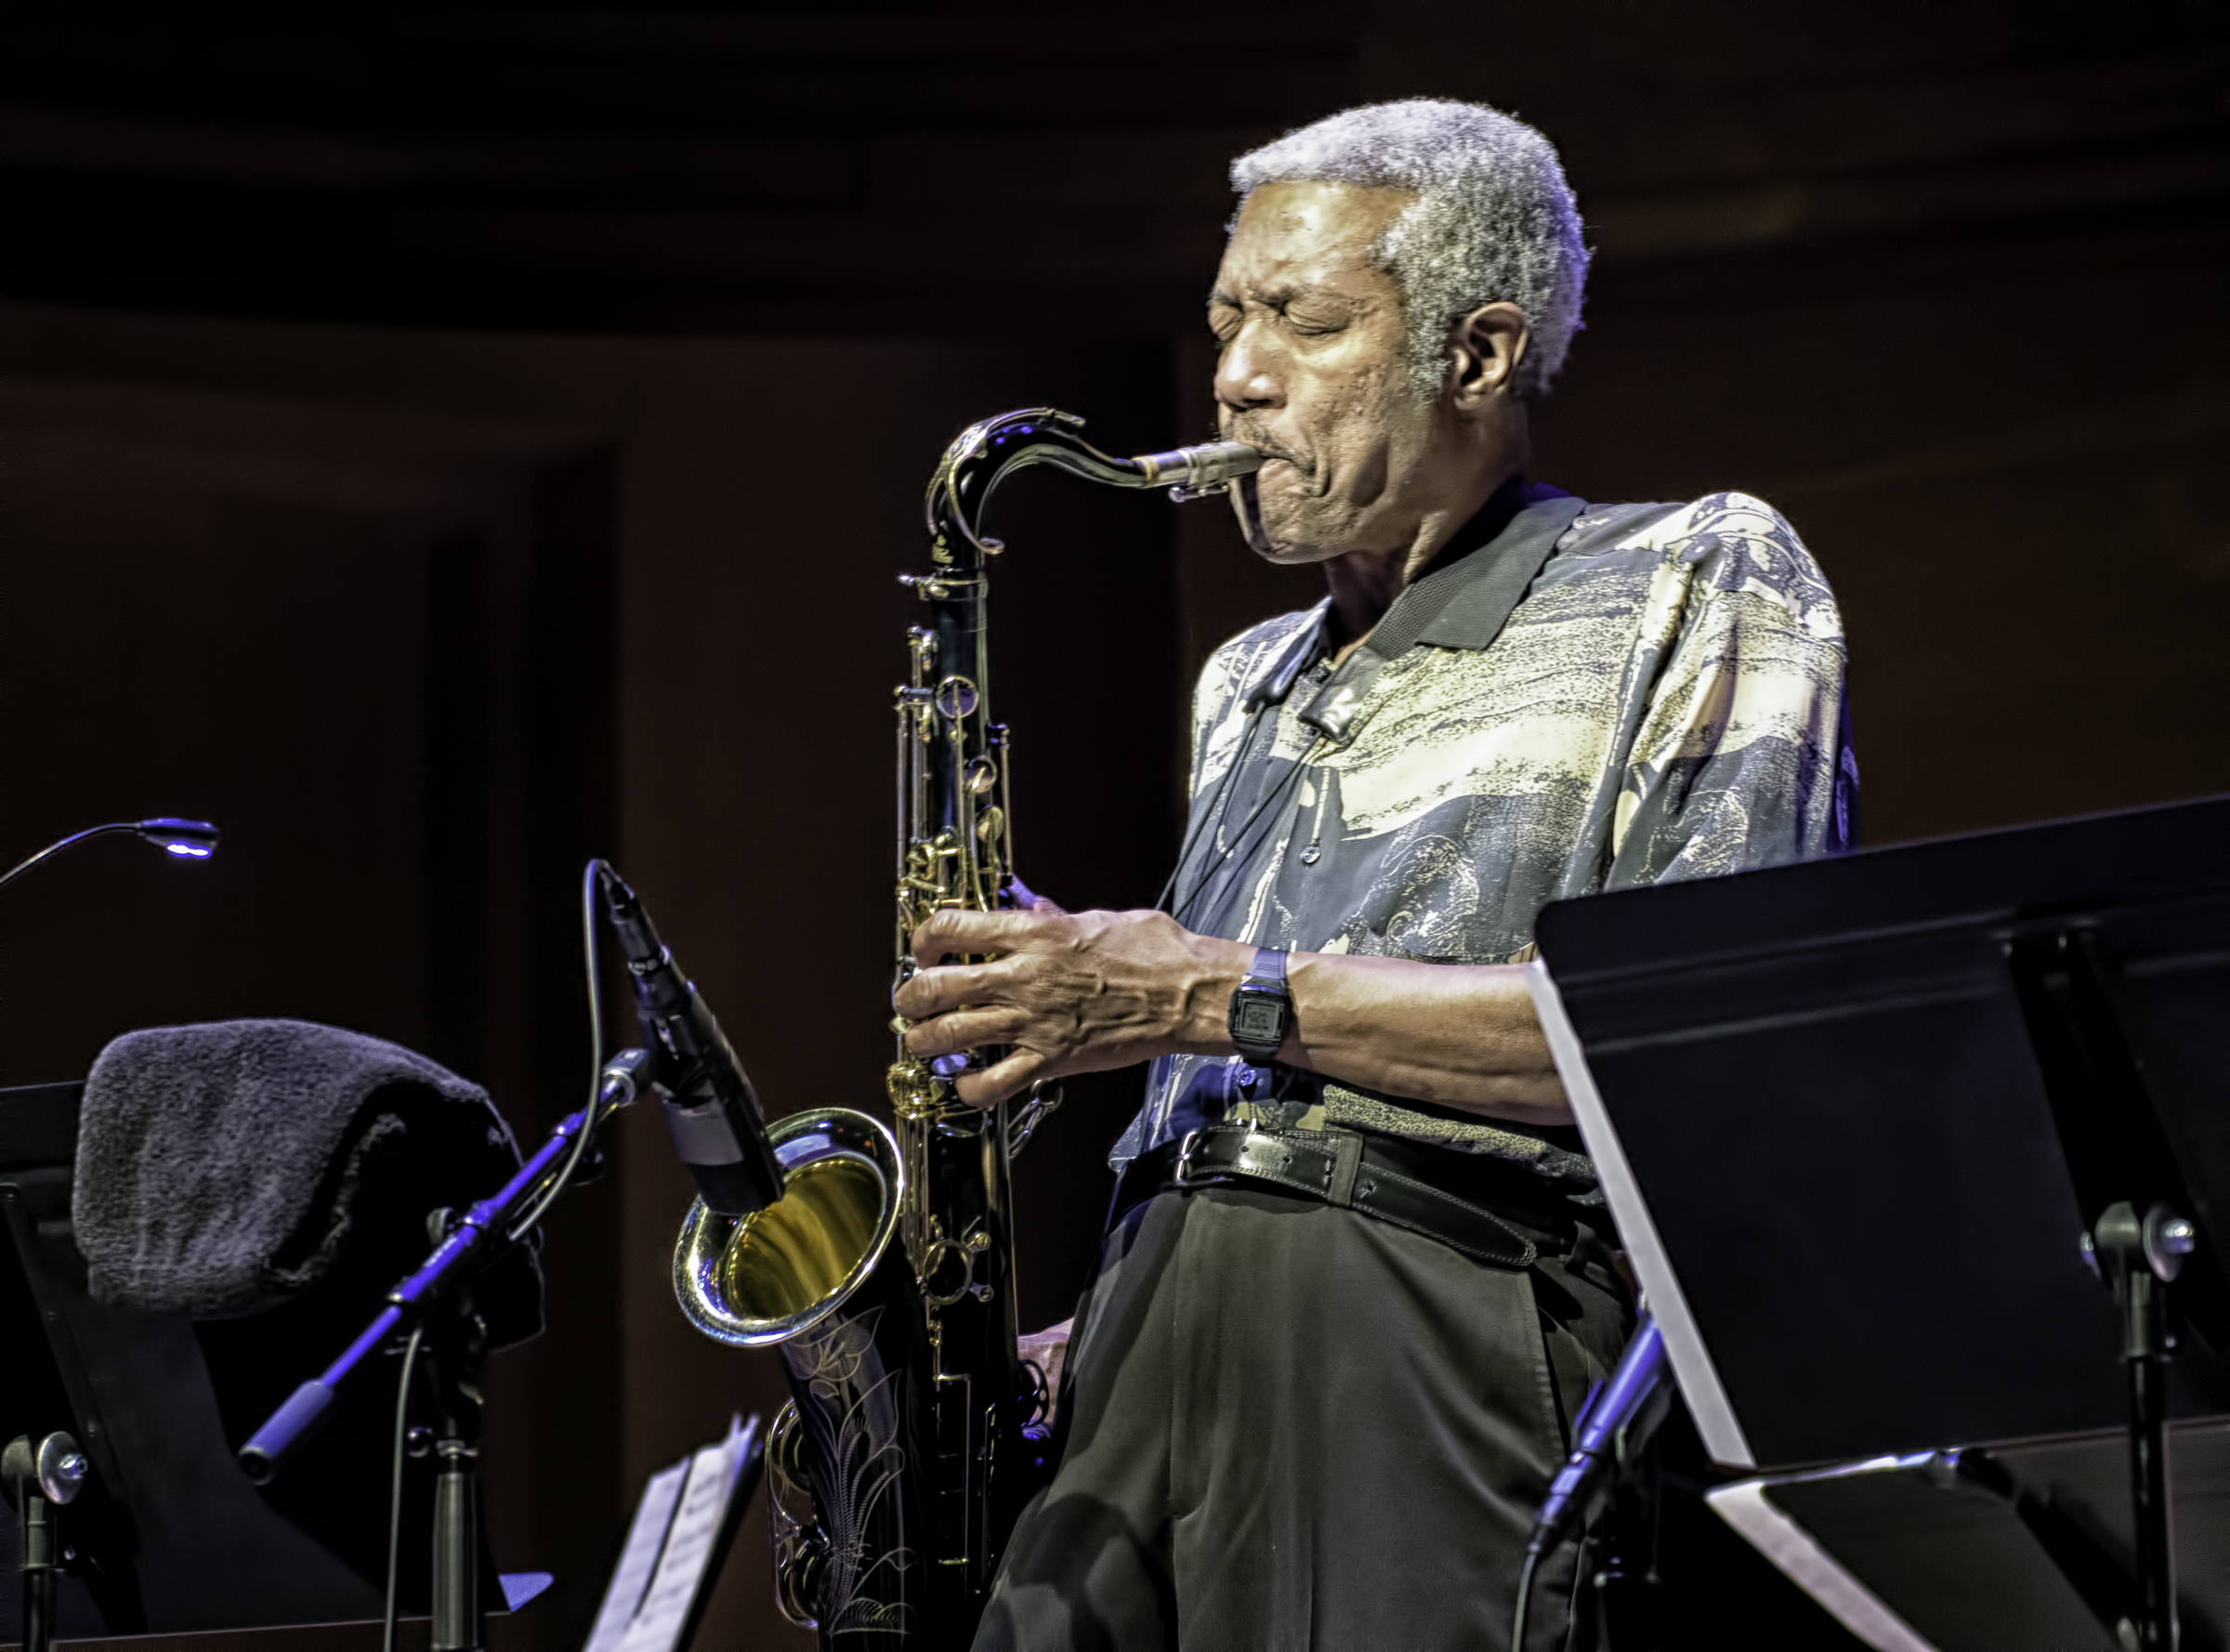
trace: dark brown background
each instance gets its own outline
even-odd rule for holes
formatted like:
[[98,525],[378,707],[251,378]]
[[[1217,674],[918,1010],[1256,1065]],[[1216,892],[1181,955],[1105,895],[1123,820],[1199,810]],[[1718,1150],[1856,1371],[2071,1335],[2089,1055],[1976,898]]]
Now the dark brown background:
[[[0,838],[23,852],[85,821],[163,811],[219,819],[224,854],[196,872],[120,842],[85,850],[6,897],[0,1082],[72,1076],[125,1028],[219,1015],[308,1015],[401,1039],[489,1082],[524,1135],[574,1105],[586,1055],[571,902],[581,859],[612,853],[719,1009],[772,1107],[881,1104],[888,699],[926,468],[963,422],[1013,405],[1067,406],[1119,452],[1200,437],[1209,415],[1199,303],[1221,242],[1232,152],[1349,101],[1417,92],[1490,98],[1561,143],[1600,255],[1586,329],[1538,423],[1541,478],[1601,500],[1753,490],[1792,517],[1844,600],[1872,843],[2230,790],[2230,531],[2216,500],[2229,421],[2229,21],[2199,0],[1463,5],[1054,10],[1014,4],[631,8],[133,7],[76,1],[0,7],[0,728],[8,755]],[[1016,479],[999,508],[998,701],[1017,729],[1018,838],[1026,876],[1071,905],[1149,901],[1174,846],[1185,683],[1214,641],[1311,592],[1249,563],[1224,517],[1039,474]],[[695,1338],[671,1305],[666,1262],[688,1187],[648,1113],[625,1121],[613,1173],[552,1224],[550,1333],[495,1362],[487,1470],[500,1560],[558,1572],[561,1593],[503,1631],[508,1645],[573,1645],[634,1488],[739,1409],[780,1403],[777,1363]],[[1084,1270],[1134,1075],[1088,1082],[1020,1166],[1026,1318],[1060,1318]],[[755,1519],[702,1644],[776,1644]]]

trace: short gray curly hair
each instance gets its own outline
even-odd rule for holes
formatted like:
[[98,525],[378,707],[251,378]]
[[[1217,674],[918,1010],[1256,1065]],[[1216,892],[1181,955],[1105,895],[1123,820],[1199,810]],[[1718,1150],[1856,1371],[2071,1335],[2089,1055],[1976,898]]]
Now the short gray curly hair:
[[1446,374],[1450,323],[1486,302],[1514,301],[1528,318],[1529,343],[1514,385],[1521,397],[1540,395],[1561,367],[1581,317],[1589,256],[1577,205],[1554,146],[1537,130],[1490,107],[1456,101],[1416,98],[1353,108],[1296,130],[1232,162],[1229,177],[1242,199],[1271,182],[1329,182],[1407,190],[1415,196],[1372,247],[1373,261],[1395,277],[1400,290],[1406,322],[1405,355],[1420,394],[1437,395]]

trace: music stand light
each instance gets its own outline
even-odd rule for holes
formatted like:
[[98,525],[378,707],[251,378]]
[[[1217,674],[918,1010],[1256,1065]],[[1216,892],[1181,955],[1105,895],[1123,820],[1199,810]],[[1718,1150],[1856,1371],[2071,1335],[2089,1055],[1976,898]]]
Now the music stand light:
[[182,859],[205,860],[214,856],[219,841],[219,830],[212,823],[171,817],[159,817],[135,821],[117,821],[101,824],[72,833],[46,846],[0,876],[0,887],[4,887],[33,868],[74,845],[98,836],[128,832],[164,847],[168,853]]

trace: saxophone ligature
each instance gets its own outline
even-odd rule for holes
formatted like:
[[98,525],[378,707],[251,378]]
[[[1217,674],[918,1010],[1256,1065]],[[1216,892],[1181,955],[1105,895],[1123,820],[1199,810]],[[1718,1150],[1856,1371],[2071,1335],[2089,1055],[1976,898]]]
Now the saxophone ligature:
[[[1010,1161],[1058,1098],[1042,1085],[1018,1108],[978,1108],[959,1099],[957,1079],[999,1058],[997,1050],[922,1061],[899,1039],[886,1082],[895,1131],[866,1113],[830,1107],[789,1115],[765,1131],[783,1180],[779,1200],[740,1214],[693,1203],[675,1250],[675,1281],[684,1314],[704,1333],[729,1345],[779,1347],[793,1388],[768,1446],[771,1532],[780,1609],[831,1648],[967,1646],[1016,1515],[1046,1475],[1043,1423],[1053,1398],[1019,1356]],[[980,531],[986,503],[1005,475],[1039,464],[1122,488],[1166,487],[1180,500],[1223,491],[1263,462],[1255,449],[1223,441],[1123,460],[1090,447],[1073,415],[1034,408],[972,425],[944,452],[928,487],[929,571],[906,577],[924,611],[906,635],[908,679],[898,688],[894,966],[899,983],[912,972],[913,932],[936,911],[1016,906],[1008,728],[990,715],[987,561],[1004,547]],[[669,1106],[678,1144],[690,1125]]]

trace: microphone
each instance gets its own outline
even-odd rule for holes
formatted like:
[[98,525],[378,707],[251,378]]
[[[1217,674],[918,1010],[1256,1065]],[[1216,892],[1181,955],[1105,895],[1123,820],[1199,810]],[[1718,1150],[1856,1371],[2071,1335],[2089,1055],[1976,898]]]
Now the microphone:
[[1620,1469],[1639,1456],[1670,1409],[1672,1391],[1667,1380],[1670,1369],[1661,1333],[1653,1318],[1645,1314],[1624,1354],[1608,1379],[1591,1391],[1575,1423],[1573,1449],[1539,1511],[1523,1563],[1512,1634],[1513,1649],[1523,1647],[1531,1584],[1541,1560],[1577,1526],[1597,1519],[1608,1501]]
[[1539,1512],[1528,1552],[1545,1552],[1568,1534],[1573,1526],[1596,1516],[1607,1491],[1610,1471],[1639,1455],[1670,1407],[1671,1390],[1665,1385],[1668,1365],[1662,1336],[1653,1318],[1645,1316],[1613,1374],[1592,1393],[1575,1424],[1574,1448]]
[[609,864],[598,862],[610,921],[622,947],[635,991],[638,1017],[652,1055],[652,1079],[678,1155],[688,1167],[708,1209],[724,1215],[743,1216],[774,1203],[783,1193],[783,1170],[767,1138],[762,1108],[743,1069],[708,1005],[662,943],[637,897]]

